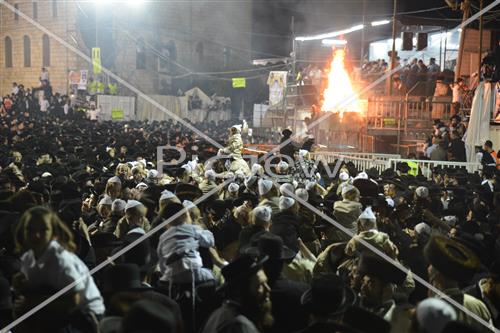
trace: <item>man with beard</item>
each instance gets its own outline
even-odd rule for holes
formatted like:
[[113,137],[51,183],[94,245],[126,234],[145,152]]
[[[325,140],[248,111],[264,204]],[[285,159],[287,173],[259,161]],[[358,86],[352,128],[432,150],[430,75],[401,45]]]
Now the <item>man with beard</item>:
[[222,269],[222,274],[225,280],[225,284],[221,287],[225,297],[222,306],[213,312],[201,332],[206,333],[259,333],[266,327],[272,326],[273,321],[270,297],[270,288],[267,283],[267,278],[263,270],[263,265],[269,257],[257,258],[247,255],[243,255]]
[[490,267],[490,272],[486,277],[481,279],[474,285],[464,290],[465,293],[474,297],[482,301],[487,307],[490,312],[492,318],[491,318],[495,327],[500,327],[500,261],[495,261]]

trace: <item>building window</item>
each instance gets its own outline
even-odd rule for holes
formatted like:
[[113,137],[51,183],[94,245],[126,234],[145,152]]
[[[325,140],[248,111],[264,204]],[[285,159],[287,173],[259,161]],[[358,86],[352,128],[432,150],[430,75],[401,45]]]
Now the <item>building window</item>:
[[37,2],[33,2],[33,19],[37,20],[38,18],[38,4]]
[[23,38],[24,56],[24,67],[31,67],[31,42],[29,37],[28,36],[24,36]]
[[136,68],[138,69],[142,69],[142,70],[146,69],[146,59],[145,44],[143,40],[141,39],[139,39],[137,43],[136,58]]
[[14,4],[15,9],[14,16],[14,20],[17,21],[19,20],[18,9],[19,11],[19,6],[18,4]]
[[57,4],[57,0],[53,0],[52,3],[52,15],[54,18],[58,16],[58,12],[57,11],[58,9]]
[[44,33],[42,42],[43,56],[43,60],[42,62],[44,67],[49,67],[50,65],[50,41],[49,37],[45,34]]
[[5,37],[4,49],[5,53],[4,57],[5,59],[5,67],[9,68],[13,67],[12,58],[12,41],[10,37]]

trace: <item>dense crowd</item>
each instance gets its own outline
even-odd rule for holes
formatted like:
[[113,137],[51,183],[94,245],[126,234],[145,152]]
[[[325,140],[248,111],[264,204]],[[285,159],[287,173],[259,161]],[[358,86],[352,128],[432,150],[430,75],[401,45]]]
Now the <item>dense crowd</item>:
[[[15,332],[413,332],[485,332],[490,324],[500,328],[499,212],[500,200],[496,163],[488,160],[487,148],[482,172],[470,175],[465,169],[434,169],[430,180],[404,163],[380,173],[374,168],[358,171],[352,163],[343,163],[337,173],[334,165],[316,165],[310,156],[316,145],[310,138],[301,145],[290,141],[292,131],[283,130],[280,153],[253,162],[244,159],[241,126],[200,124],[200,129],[225,147],[220,149],[175,122],[95,122],[82,115],[39,111],[22,103],[29,94],[17,93],[3,100],[0,138],[0,321],[2,328],[70,284],[61,295],[11,329]],[[452,119],[449,139],[437,122],[435,137],[449,140],[448,146],[434,140],[435,150],[443,149],[450,159],[461,160],[462,149],[455,149],[454,133],[461,131],[459,118]],[[163,161],[158,161],[158,146],[173,145],[187,153],[184,160],[178,149],[163,150]],[[395,261],[410,271],[403,272],[387,260]]]

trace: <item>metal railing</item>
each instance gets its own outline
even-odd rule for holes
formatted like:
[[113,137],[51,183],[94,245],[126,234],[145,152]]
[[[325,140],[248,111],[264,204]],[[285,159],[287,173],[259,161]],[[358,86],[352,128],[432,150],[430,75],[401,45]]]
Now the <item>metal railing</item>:
[[323,161],[329,164],[334,163],[341,160],[345,163],[351,162],[359,171],[367,170],[371,168],[375,168],[380,172],[390,167],[390,163],[391,157],[400,157],[400,155],[382,154],[361,153],[325,152],[319,152],[315,153],[312,153],[311,156],[314,160],[318,160]]
[[420,160],[406,159],[390,159],[388,162],[388,167],[396,169],[399,163],[404,163],[402,162],[411,163],[416,163],[422,175],[429,179],[432,175],[432,170],[437,167],[444,168],[461,168],[466,169],[469,173],[473,173],[477,171],[481,170],[481,164],[476,162],[463,162],[441,161]]

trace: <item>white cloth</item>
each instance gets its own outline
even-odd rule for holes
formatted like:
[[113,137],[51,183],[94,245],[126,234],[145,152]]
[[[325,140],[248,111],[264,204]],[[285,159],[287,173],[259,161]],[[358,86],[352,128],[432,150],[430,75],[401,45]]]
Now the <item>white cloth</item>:
[[464,140],[466,148],[468,162],[475,162],[476,155],[475,154],[475,146],[482,146],[486,140],[491,139],[489,138],[490,130],[489,132],[491,113],[496,101],[495,94],[491,92],[495,87],[490,83],[480,82],[475,92],[472,105],[468,128],[464,136]]
[[182,225],[171,227],[160,236],[159,242],[157,250],[159,259],[159,266],[162,274],[161,281],[167,281],[171,280],[177,283],[186,283],[191,282],[191,277],[193,274],[196,282],[213,280],[214,278],[210,270],[202,268],[202,260],[198,248],[201,247],[208,248],[214,246],[214,237],[212,232],[203,229],[198,226],[189,224],[182,224]]
[[73,253],[63,248],[56,240],[52,240],[38,260],[35,257],[34,252],[30,250],[23,254],[21,258],[21,272],[27,277],[29,286],[33,288],[44,288],[48,287],[58,291],[72,283],[78,280],[78,283],[74,286],[73,291],[78,293],[80,297],[80,302],[79,307],[83,310],[89,310],[99,315],[104,313],[105,309],[103,299],[97,287],[94,282],[93,277],[89,275],[89,271],[86,265]]
[[50,105],[48,101],[49,100],[43,99],[40,103],[40,111],[43,112],[47,112],[49,107],[50,107]]
[[99,111],[97,109],[93,110],[91,109],[87,111],[88,117],[91,120],[96,121],[98,118]]

